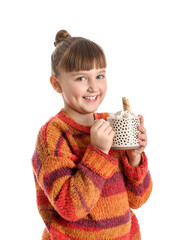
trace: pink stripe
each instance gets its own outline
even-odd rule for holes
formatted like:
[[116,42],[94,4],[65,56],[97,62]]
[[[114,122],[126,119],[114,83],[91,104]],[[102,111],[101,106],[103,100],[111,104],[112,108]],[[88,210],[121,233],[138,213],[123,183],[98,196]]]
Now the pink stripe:
[[104,197],[113,196],[111,195],[119,194],[125,192],[126,192],[126,190],[125,186],[122,172],[115,172],[112,176],[111,178],[107,179],[102,190],[101,196]]

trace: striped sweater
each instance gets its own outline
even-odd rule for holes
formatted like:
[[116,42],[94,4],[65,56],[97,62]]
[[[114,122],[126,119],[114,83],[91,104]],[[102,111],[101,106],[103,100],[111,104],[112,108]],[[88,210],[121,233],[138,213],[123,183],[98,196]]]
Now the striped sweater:
[[[63,108],[58,114],[50,119],[46,124],[42,126],[38,134],[35,150],[32,159],[32,164],[35,181],[38,210],[46,226],[41,239],[46,240],[115,240],[141,239],[139,227],[137,219],[132,210],[138,208],[147,201],[152,189],[152,181],[148,169],[147,158],[143,151],[141,165],[137,167],[132,167],[128,162],[127,154],[125,150],[118,150],[110,149],[108,155],[91,145],[90,136],[90,132],[91,126],[84,126],[77,123],[69,117]],[[109,113],[94,113],[94,119],[106,119]]]

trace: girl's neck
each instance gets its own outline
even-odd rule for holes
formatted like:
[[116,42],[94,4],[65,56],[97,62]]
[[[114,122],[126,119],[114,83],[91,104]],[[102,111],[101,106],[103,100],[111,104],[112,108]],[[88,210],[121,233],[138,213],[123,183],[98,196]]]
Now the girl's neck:
[[92,126],[94,119],[94,114],[92,113],[88,113],[84,114],[71,109],[72,108],[67,108],[65,105],[64,110],[68,116],[72,119],[77,123],[81,125],[88,126]]

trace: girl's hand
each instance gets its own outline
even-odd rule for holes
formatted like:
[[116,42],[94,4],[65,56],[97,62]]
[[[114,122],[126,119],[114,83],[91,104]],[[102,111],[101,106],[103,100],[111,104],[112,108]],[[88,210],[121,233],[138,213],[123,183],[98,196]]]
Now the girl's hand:
[[139,143],[140,147],[136,149],[127,150],[127,153],[130,165],[134,167],[140,165],[141,159],[141,154],[144,150],[147,145],[147,138],[146,129],[144,127],[144,119],[142,115],[138,115],[140,119],[140,124],[137,129],[141,132],[141,133],[136,136],[140,139]]
[[109,151],[111,147],[113,140],[114,134],[115,134],[110,125],[109,122],[108,122],[103,119],[99,119],[94,121],[90,131],[91,144],[94,145],[94,146],[107,154],[108,154]]

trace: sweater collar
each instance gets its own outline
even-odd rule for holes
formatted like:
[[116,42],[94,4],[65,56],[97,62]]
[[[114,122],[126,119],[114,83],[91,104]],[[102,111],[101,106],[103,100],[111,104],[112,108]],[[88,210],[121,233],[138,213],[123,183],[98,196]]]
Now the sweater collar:
[[[76,122],[65,112],[64,108],[62,108],[60,112],[57,115],[58,118],[67,123],[71,126],[74,127],[74,128],[87,133],[90,133],[91,126],[88,126],[82,125]],[[94,117],[94,119],[97,119],[97,113],[93,113]]]
[[[62,108],[60,112],[57,115],[58,118],[67,123],[71,126],[83,132],[90,133],[91,126],[88,126],[82,125],[76,122],[65,112],[64,108]],[[108,112],[103,112],[105,113],[93,113],[94,117],[94,119],[102,119],[107,120],[107,118],[109,114]]]

